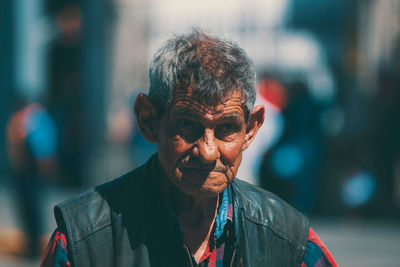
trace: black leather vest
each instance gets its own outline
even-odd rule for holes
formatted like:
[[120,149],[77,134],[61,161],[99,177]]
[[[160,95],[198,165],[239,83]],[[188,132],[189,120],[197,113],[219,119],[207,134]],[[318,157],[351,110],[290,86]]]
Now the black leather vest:
[[[156,165],[156,157],[152,157],[145,165],[111,182],[95,188],[62,203],[55,207],[55,215],[59,229],[67,234],[69,257],[74,266],[136,266],[140,267],[153,266],[193,266],[186,247],[182,242],[181,233],[173,228],[174,223],[163,207],[160,196],[160,192],[152,177],[153,169]],[[276,267],[293,266],[300,266],[306,249],[309,227],[308,219],[276,196],[271,193],[242,181],[236,179],[231,183],[234,205],[234,223],[237,240],[230,242],[232,246],[224,256],[224,266],[272,266]]]

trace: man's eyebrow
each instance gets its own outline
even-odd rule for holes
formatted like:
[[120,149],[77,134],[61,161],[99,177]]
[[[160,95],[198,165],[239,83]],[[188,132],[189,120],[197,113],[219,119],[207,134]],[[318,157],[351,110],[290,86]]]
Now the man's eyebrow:
[[198,113],[191,109],[185,107],[179,106],[178,106],[173,109],[172,114],[174,116],[186,116],[195,118],[199,118],[201,116]]
[[[174,108],[171,115],[176,117],[177,116],[183,116],[188,117],[201,119],[201,114],[193,110],[186,107],[180,106]],[[236,112],[232,113],[226,114],[219,119],[223,121],[234,120],[240,120],[240,118],[242,114],[238,112]]]
[[226,121],[231,120],[240,120],[240,119],[242,115],[239,113],[235,113],[237,112],[233,113],[227,114],[220,118],[220,120],[224,120],[222,121],[228,120]]

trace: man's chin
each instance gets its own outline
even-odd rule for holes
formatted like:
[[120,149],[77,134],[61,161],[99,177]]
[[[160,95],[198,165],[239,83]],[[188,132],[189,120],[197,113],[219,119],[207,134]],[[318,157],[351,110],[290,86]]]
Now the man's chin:
[[[220,192],[220,191],[207,189],[200,188],[199,190],[192,190],[189,192],[185,192],[195,198],[212,198],[217,196]],[[222,189],[221,191],[222,192]]]
[[196,187],[186,188],[186,192],[184,192],[193,196],[193,197],[204,198],[209,198],[217,196],[220,193],[227,187],[227,184],[210,185],[204,184],[198,187]]
[[194,197],[201,198],[207,198],[216,196],[226,188],[229,183],[227,177],[223,173],[219,172],[215,172],[205,173],[202,175],[198,173],[197,174],[185,172],[186,173],[177,172],[170,180],[175,186],[181,192]]

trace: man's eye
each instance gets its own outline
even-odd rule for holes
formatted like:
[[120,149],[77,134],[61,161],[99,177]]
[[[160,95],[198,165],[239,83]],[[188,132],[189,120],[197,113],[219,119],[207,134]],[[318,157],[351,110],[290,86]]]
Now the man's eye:
[[221,128],[222,128],[223,131],[227,132],[231,132],[235,130],[235,126],[232,124],[223,124]]
[[179,119],[181,120],[178,120],[176,124],[177,124],[178,129],[182,130],[183,131],[197,131],[195,130],[199,129],[199,125],[193,121],[184,119]]
[[195,123],[189,120],[183,119],[181,119],[177,121],[177,125],[179,129],[186,130],[190,130],[194,129],[196,125],[195,124]]
[[237,125],[236,125],[232,123],[224,123],[226,124],[219,125],[216,129],[216,133],[215,133],[218,138],[224,138],[236,132],[237,132],[238,128]]
[[180,119],[176,121],[177,133],[178,134],[189,142],[192,142],[196,140],[201,136],[204,131],[204,129],[201,124],[198,123],[194,121],[186,119]]

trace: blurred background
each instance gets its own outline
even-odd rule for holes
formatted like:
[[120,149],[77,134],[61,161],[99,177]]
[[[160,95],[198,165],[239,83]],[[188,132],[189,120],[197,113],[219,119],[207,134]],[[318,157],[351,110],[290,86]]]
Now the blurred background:
[[238,176],[275,193],[311,217],[312,226],[328,246],[340,266],[400,266],[400,0],[287,0],[251,1],[229,0],[222,1],[166,0],[103,0],[93,1],[71,0],[0,0],[0,266],[37,266],[50,235],[55,228],[52,209],[55,204],[94,185],[109,181],[144,163],[157,147],[144,141],[137,129],[132,107],[137,94],[148,90],[147,70],[153,53],[170,35],[189,31],[192,26],[200,27],[208,32],[234,40],[245,49],[254,62],[258,78],[258,102],[267,107],[265,124],[252,145],[246,152]]

